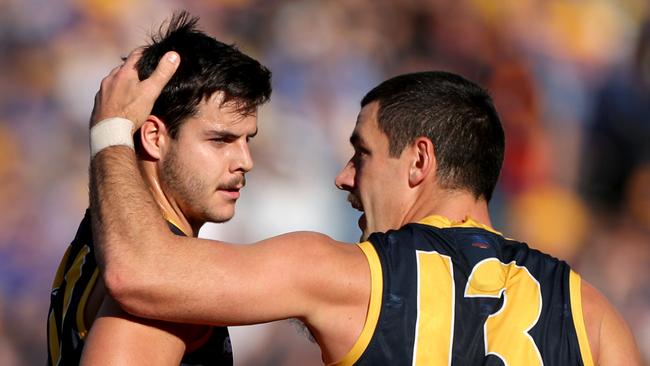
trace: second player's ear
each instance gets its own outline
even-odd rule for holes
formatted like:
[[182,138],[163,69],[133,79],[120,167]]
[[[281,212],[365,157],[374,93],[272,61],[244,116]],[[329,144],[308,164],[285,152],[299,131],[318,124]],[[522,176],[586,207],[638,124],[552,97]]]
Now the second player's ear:
[[168,138],[166,127],[162,120],[150,114],[138,132],[137,137],[139,138],[142,149],[143,157],[146,159],[160,160],[161,156]]
[[409,169],[409,185],[412,187],[416,186],[423,182],[431,173],[435,172],[436,161],[433,143],[429,138],[423,137],[418,137],[410,147],[413,155]]

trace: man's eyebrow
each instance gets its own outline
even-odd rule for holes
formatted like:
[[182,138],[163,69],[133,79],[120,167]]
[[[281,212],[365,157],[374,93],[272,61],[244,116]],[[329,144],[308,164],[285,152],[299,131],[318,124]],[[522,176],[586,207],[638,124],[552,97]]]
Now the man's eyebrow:
[[226,130],[209,130],[204,134],[210,139],[216,139],[231,140],[235,140],[237,139],[241,136],[239,135]]
[[358,135],[355,133],[354,133],[350,136],[349,141],[352,146],[356,145],[359,139]]
[[364,145],[364,142],[360,135],[355,131],[350,137],[349,140],[351,145],[357,147],[355,146],[360,146]]
[[[206,131],[206,135],[209,137],[214,138],[229,138],[236,139],[243,135],[241,135],[231,132],[227,130],[215,130],[211,129]],[[249,139],[255,137],[258,133],[258,129],[256,128],[254,132],[246,135]]]

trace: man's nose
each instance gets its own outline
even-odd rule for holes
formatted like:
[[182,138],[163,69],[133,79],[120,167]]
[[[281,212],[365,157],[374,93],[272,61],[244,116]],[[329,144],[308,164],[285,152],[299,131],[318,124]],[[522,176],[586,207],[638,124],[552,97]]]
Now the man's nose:
[[335,179],[335,184],[337,188],[347,191],[351,191],[354,187],[354,183],[355,169],[351,161],[349,161],[343,168],[340,172]]
[[254,165],[253,159],[247,142],[241,143],[239,148],[238,157],[236,160],[236,165],[235,170],[239,170],[245,173],[251,171]]

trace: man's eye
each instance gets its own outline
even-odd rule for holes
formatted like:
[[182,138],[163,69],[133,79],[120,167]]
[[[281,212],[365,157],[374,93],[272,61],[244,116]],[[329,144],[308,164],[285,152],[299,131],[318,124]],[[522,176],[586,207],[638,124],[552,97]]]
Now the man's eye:
[[364,157],[368,155],[369,155],[369,151],[363,148],[359,148],[355,149],[355,155],[362,156],[360,157]]
[[237,139],[233,137],[221,137],[217,138],[213,138],[210,140],[218,144],[225,144],[234,142]]
[[355,152],[351,160],[356,166],[359,166],[361,163],[361,161],[367,158],[367,151],[359,150],[355,150]]

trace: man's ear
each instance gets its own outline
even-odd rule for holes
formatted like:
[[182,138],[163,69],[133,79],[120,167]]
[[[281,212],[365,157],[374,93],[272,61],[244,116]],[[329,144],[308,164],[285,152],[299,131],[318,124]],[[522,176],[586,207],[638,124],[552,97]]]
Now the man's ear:
[[142,150],[143,159],[159,160],[161,157],[166,144],[169,138],[165,124],[157,117],[150,114],[137,133]]
[[418,137],[411,145],[412,157],[411,164],[409,168],[409,185],[412,187],[419,185],[431,174],[435,173],[436,165],[436,160],[433,143],[428,137]]

